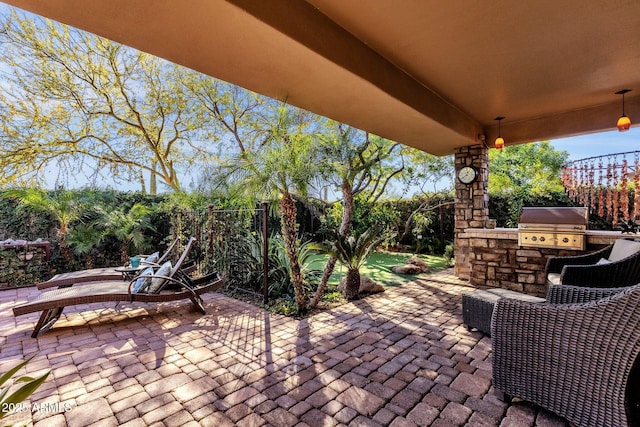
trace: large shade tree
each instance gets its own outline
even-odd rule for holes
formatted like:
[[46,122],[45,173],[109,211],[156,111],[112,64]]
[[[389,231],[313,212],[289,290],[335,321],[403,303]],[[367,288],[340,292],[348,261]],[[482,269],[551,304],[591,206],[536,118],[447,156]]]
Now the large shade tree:
[[97,36],[40,18],[34,18],[14,12],[3,18],[0,34],[0,140],[3,149],[0,158],[0,183],[41,182],[46,168],[54,162],[66,169],[67,174],[83,174],[91,180],[99,181],[103,173],[114,179],[140,180],[142,187],[155,194],[157,180],[175,191],[181,188],[179,172],[206,155],[198,143],[199,129],[203,122],[198,106],[180,79],[181,75],[191,72],[155,57]]
[[522,194],[545,195],[564,191],[560,178],[560,174],[563,164],[567,162],[569,154],[565,151],[556,151],[548,141],[517,145],[506,147],[502,150],[489,150],[489,179],[488,190],[490,194],[508,193],[513,195]]
[[[181,81],[186,91],[199,105],[202,109],[202,117],[206,125],[206,130],[212,135],[218,136],[214,153],[221,158],[231,153],[259,150],[269,139],[271,134],[272,106],[274,101],[266,97],[239,87],[199,73],[186,72],[183,68],[179,75]],[[307,114],[307,119],[312,120],[313,115]]]

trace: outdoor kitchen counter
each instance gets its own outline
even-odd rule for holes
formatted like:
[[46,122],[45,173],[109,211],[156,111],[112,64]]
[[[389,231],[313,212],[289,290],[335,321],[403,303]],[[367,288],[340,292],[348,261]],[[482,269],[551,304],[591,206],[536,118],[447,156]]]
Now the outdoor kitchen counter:
[[486,229],[470,228],[464,230],[464,237],[468,239],[470,247],[469,255],[470,269],[470,284],[480,287],[497,287],[539,296],[545,296],[546,292],[544,269],[549,256],[560,256],[577,255],[593,251],[609,244],[621,237],[635,237],[640,238],[640,234],[623,234],[618,231],[587,230],[587,251],[552,248],[543,248],[518,246],[518,229],[512,228],[504,228]]

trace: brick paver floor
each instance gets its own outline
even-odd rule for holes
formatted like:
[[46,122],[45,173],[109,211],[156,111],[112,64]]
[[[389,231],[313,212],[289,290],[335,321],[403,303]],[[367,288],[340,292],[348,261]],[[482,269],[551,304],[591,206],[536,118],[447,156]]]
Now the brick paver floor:
[[34,288],[0,291],[0,374],[27,355],[38,354],[26,369],[33,376],[51,369],[52,375],[25,406],[4,421],[30,420],[34,426],[263,426],[567,426],[561,418],[522,401],[506,405],[494,397],[491,379],[491,339],[478,332],[468,332],[461,322],[461,292],[470,289],[447,270],[299,321],[271,313],[214,292],[205,296],[207,315],[197,313],[188,301],[152,306],[106,303],[67,308],[55,327],[35,340],[29,337],[38,315],[12,316],[12,305],[25,301]]

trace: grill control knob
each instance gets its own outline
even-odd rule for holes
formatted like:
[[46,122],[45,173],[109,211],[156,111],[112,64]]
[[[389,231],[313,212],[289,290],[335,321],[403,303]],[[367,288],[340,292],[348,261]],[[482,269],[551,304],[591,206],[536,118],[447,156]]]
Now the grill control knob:
[[533,242],[537,241],[537,237],[536,236],[532,236],[531,239],[531,241],[535,241]]
[[568,243],[569,241],[570,240],[566,237],[562,239],[563,243]]
[[545,237],[540,237],[540,241],[543,242],[546,240]]

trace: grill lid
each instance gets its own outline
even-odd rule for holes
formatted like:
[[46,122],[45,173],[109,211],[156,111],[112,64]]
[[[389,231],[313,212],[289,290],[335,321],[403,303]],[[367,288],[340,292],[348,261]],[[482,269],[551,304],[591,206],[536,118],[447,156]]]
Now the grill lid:
[[588,207],[525,207],[522,211],[519,222],[522,224],[539,224],[550,225],[555,224],[559,225],[563,224],[578,225],[582,225],[586,227],[588,223]]

